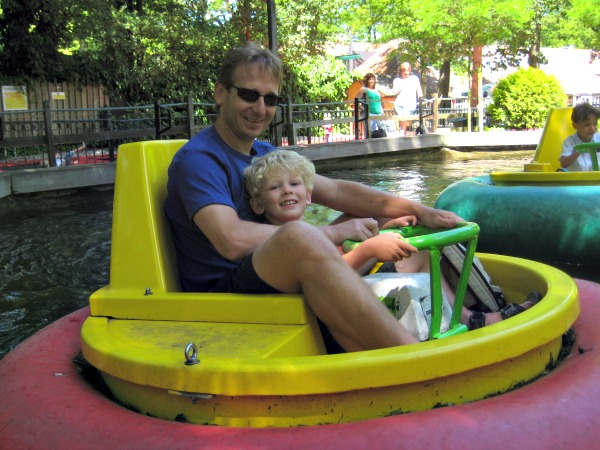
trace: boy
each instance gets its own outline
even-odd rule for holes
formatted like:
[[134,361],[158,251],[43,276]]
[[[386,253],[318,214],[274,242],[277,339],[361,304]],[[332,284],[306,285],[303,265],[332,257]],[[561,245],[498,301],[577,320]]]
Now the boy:
[[572,124],[576,132],[564,140],[561,155],[559,159],[562,168],[565,168],[570,171],[589,171],[593,170],[591,156],[589,153],[581,153],[574,150],[575,145],[590,142],[600,142],[600,135],[597,131],[597,124],[600,117],[600,110],[588,103],[581,103],[574,106],[571,116]]
[[[312,191],[314,186],[315,170],[314,165],[306,158],[293,151],[278,150],[254,159],[252,165],[244,170],[245,185],[251,207],[256,214],[264,218],[267,223],[279,226],[291,221],[302,220],[305,210],[311,202]],[[365,275],[377,260],[388,262],[397,261],[407,257],[418,250],[410,245],[397,233],[386,233],[377,235],[367,240],[351,252],[343,256],[346,262],[361,275]],[[397,218],[397,226],[417,225],[417,220],[414,215]]]

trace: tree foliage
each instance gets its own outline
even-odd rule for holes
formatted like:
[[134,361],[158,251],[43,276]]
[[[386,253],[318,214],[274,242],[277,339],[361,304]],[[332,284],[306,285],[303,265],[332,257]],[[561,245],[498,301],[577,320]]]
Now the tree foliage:
[[[196,101],[211,101],[215,78],[221,62],[228,49],[251,40],[268,47],[267,9],[264,0],[86,0],[3,0],[0,15],[0,75],[4,83],[15,82],[26,84],[29,79],[105,84],[114,104],[148,103],[156,100],[172,102],[182,101],[190,92]],[[335,10],[334,0],[281,1],[277,11],[280,53],[291,76],[289,84],[293,91],[284,93],[296,98],[318,98],[326,100],[341,100],[345,95],[341,85],[344,79],[335,60],[324,56],[321,45],[326,41],[336,14],[321,15],[321,8],[329,6]],[[319,74],[303,68],[308,65],[318,68]]]
[[297,63],[293,73],[287,74],[286,80],[287,91],[297,95],[292,96],[292,101],[298,103],[306,103],[340,101],[345,100],[345,94],[341,95],[349,87],[352,82],[352,76],[347,73],[345,64],[339,60],[333,60],[322,55],[309,55]]
[[488,106],[487,111],[493,117],[494,121],[501,124],[508,129],[526,129],[543,128],[547,115],[551,108],[565,106],[566,100],[565,94],[558,80],[553,76],[545,74],[542,70],[533,68],[521,69],[499,81],[492,93],[493,102]]
[[[473,54],[475,46],[489,46],[494,49],[494,68],[516,67],[526,57],[530,66],[537,67],[545,61],[540,49],[553,43],[598,49],[600,36],[597,32],[600,20],[597,3],[586,0],[463,0],[459,2],[448,2],[444,0],[424,0],[417,2],[402,0],[348,0],[352,5],[344,19],[357,36],[383,41],[398,40],[399,46],[394,58],[405,60],[422,67],[433,66],[441,71],[441,78],[449,78],[450,71],[471,73],[473,69]],[[445,83],[440,83],[444,90],[437,92],[442,96],[448,96],[448,79]]]
[[[268,45],[267,8],[264,0],[15,0],[0,0],[0,77],[3,83],[27,84],[27,80],[64,81],[105,84],[114,104],[145,103],[157,100],[171,102],[182,101],[190,92],[196,101],[210,101],[219,64],[228,49],[249,40]],[[537,50],[547,42],[589,47],[600,51],[600,13],[596,3],[583,0],[465,0],[458,2],[435,0],[276,0],[279,51],[284,61],[287,76],[283,88],[283,94],[299,101],[338,101],[343,99],[348,78],[338,61],[326,55],[324,47],[327,42],[347,40],[349,36],[362,40],[397,40],[400,44],[393,58],[407,60],[419,67],[433,66],[442,70],[442,76],[449,76],[450,68],[468,71],[472,68],[471,56],[475,45],[497,44],[498,65],[513,65],[524,54],[533,62],[544,60]]]

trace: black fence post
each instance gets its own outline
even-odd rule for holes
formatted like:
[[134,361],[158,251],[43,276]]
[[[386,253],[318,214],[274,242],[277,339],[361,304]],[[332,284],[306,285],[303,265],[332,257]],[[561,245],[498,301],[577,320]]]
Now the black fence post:
[[283,108],[281,104],[276,110],[274,120],[275,125],[272,130],[273,136],[273,140],[274,146],[279,147],[282,145],[282,127],[281,127],[283,120],[282,115],[283,117]]
[[[307,143],[310,145],[312,143],[312,139],[311,126],[307,127]],[[311,114],[310,109],[308,106],[306,109],[306,116],[307,120],[305,121],[310,122],[311,120]]]
[[154,118],[156,135],[156,139],[159,140],[161,139],[161,123],[160,106],[158,101],[154,101],[154,113],[155,117]]
[[188,94],[187,99],[187,132],[188,140],[192,138],[194,134],[194,114],[193,103],[191,94]]
[[359,105],[362,103],[360,99],[355,98],[355,103],[354,107],[355,111],[355,139],[360,140],[359,125],[360,122],[364,122],[364,130],[365,138],[370,138],[371,136],[370,132],[369,115],[369,106],[368,101],[364,101],[364,117],[360,117],[360,112]]
[[438,127],[439,109],[439,99],[437,93],[435,93],[434,95],[433,93],[432,114],[432,132],[436,132]]
[[286,110],[286,124],[285,124],[287,131],[288,141],[288,145],[296,145],[297,141],[296,132],[293,122],[293,118],[292,103],[289,97]]
[[[417,134],[425,134],[424,131],[424,124],[423,117],[424,119],[423,108],[424,99],[423,97],[419,97],[418,109],[419,121],[419,126],[417,132]],[[411,127],[412,129],[412,124]]]
[[55,167],[58,165],[56,163],[55,148],[52,127],[52,120],[51,115],[50,102],[47,100],[43,102],[43,110],[45,130],[45,138],[46,144],[49,163],[49,167]]
[[355,133],[355,140],[359,140],[359,99],[355,97],[354,102],[354,113]]

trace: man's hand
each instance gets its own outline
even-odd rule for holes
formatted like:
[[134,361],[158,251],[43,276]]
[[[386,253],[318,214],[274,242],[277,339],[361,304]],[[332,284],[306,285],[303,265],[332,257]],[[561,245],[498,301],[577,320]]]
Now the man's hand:
[[418,215],[419,223],[430,228],[453,228],[460,222],[464,222],[465,220],[461,218],[453,212],[437,209],[426,207],[427,208]]
[[331,240],[337,245],[341,244],[344,240],[349,239],[355,241],[364,241],[378,234],[379,232],[377,221],[371,218],[357,218],[334,224],[322,227],[322,229]]

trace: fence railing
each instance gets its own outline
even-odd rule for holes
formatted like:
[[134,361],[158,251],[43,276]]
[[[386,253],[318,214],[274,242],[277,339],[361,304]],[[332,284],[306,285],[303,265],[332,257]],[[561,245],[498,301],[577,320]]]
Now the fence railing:
[[[94,164],[115,161],[118,145],[125,142],[169,138],[190,138],[203,128],[210,126],[216,120],[217,112],[214,104],[194,103],[189,96],[185,103],[144,105],[140,106],[78,109],[50,109],[50,102],[44,102],[43,109],[17,112],[0,112],[0,170],[11,170],[36,167],[50,167],[75,164]],[[470,131],[473,119],[478,117],[477,111],[469,108],[467,98],[453,99],[434,99],[422,101],[417,114],[406,116],[397,116],[393,110],[384,110],[381,116],[369,115],[369,105],[364,105],[365,112],[361,114],[358,101],[325,103],[295,104],[289,102],[278,109],[275,120],[267,134],[263,137],[277,146],[347,141],[371,137],[370,120],[383,120],[392,135],[399,130],[400,123],[408,122],[413,133],[434,132],[441,127]]]

